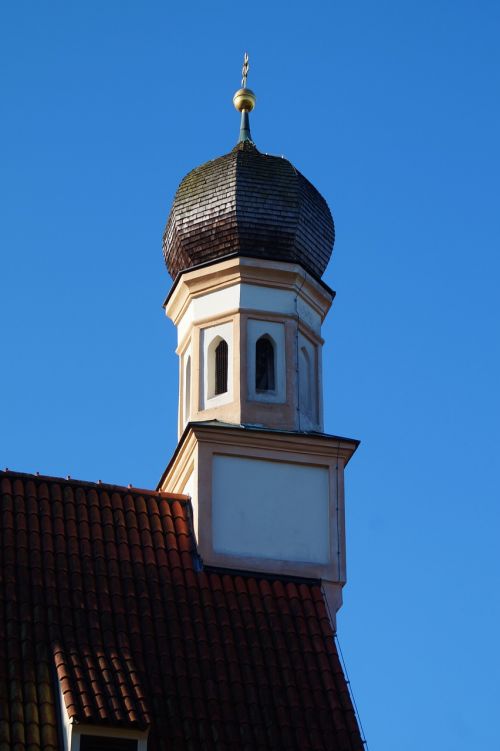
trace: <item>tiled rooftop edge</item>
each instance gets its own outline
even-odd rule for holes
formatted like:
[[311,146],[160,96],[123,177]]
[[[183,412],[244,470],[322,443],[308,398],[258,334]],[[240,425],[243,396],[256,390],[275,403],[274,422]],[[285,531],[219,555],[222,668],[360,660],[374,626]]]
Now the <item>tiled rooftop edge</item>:
[[182,503],[189,504],[189,497],[186,495],[173,493],[152,489],[148,489],[131,486],[127,486],[99,481],[89,481],[71,477],[62,477],[25,472],[9,469],[0,469],[0,477],[10,477],[23,478],[56,483],[72,484],[80,486],[91,487],[102,489],[111,489],[117,491],[139,495],[145,495],[178,501]]

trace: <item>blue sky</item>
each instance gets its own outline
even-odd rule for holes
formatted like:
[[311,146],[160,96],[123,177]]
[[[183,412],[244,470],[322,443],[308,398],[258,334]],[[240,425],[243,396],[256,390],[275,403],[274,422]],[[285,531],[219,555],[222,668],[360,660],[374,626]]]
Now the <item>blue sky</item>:
[[348,580],[338,630],[370,751],[456,751],[497,747],[499,592],[499,261],[500,6],[495,2],[334,2],[171,3],[88,1],[3,4],[0,14],[1,99],[2,103],[0,326],[2,338],[0,464],[16,470],[154,487],[176,445],[177,373],[174,330],[160,306],[171,285],[161,257],[161,237],[175,189],[186,171],[231,149],[237,138],[238,118],[230,100],[239,83],[242,52],[248,48],[251,61],[249,84],[259,97],[252,119],[252,135],[261,151],[285,155],[320,189],[333,209],[337,231],[334,255],[324,278],[338,293],[324,328],[325,427],[329,431],[363,441],[347,472]]

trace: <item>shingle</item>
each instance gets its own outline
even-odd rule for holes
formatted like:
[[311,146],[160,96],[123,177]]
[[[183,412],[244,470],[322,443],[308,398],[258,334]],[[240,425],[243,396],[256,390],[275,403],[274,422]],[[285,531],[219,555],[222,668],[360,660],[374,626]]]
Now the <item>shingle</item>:
[[312,184],[285,159],[260,153],[251,142],[239,143],[229,154],[204,164],[188,173],[178,188],[163,237],[163,251],[168,270],[173,278],[184,270],[231,254],[250,257],[299,263],[316,278],[321,277],[331,256],[335,237],[334,224],[328,205]]

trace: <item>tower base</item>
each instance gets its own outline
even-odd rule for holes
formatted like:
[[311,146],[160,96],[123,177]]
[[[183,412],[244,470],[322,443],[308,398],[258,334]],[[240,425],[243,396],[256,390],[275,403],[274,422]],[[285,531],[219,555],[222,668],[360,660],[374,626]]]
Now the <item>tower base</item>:
[[359,444],[356,440],[316,433],[300,433],[225,424],[214,422],[189,422],[158,486],[162,491],[188,494],[192,500],[194,527],[200,555],[205,565],[248,571],[317,579],[322,580],[331,606],[337,609],[341,602],[341,589],[346,579],[345,556],[344,469]]

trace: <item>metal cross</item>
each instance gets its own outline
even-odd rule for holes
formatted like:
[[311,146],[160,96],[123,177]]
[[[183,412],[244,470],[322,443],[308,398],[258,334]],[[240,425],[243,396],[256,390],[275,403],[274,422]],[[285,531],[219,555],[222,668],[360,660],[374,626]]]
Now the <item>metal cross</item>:
[[249,59],[248,54],[246,51],[244,54],[244,58],[242,70],[242,88],[246,88],[248,72],[249,70]]

